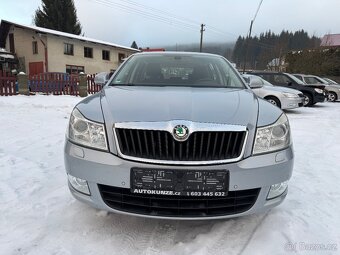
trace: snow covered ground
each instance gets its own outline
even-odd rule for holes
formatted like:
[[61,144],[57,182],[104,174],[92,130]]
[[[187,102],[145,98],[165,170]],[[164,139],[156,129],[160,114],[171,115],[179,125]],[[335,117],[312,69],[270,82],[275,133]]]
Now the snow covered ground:
[[28,254],[33,255],[60,254],[132,254],[285,254],[340,254],[340,103],[327,103],[319,104],[312,108],[305,108],[289,111],[288,115],[291,123],[296,156],[295,167],[287,198],[283,204],[267,213],[228,220],[212,221],[175,221],[146,219],[101,212],[77,201],[69,194],[63,163],[63,147],[65,130],[70,112],[80,98],[65,96],[14,96],[12,97],[0,97],[0,254]]

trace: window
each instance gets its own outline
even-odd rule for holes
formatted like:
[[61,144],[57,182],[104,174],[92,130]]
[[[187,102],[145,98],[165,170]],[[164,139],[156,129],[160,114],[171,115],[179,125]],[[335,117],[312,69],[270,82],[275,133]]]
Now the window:
[[125,56],[126,55],[122,53],[118,53],[118,57],[119,63],[122,63],[124,60]]
[[81,72],[85,73],[85,71],[84,66],[67,65],[66,65],[66,73],[71,74],[79,74]]
[[294,75],[295,77],[302,81],[303,81],[303,79],[301,75]]
[[287,85],[292,81],[287,77],[283,75],[279,74],[276,75],[275,73],[274,78],[275,84],[282,85]]
[[165,56],[161,54],[153,55],[136,55],[130,58],[129,59],[115,76],[111,84],[112,85],[129,85],[133,84],[135,86],[176,86],[199,87],[225,87],[244,88],[244,84],[239,78],[232,67],[224,59],[220,57],[195,54],[174,54]]
[[32,48],[33,54],[38,54],[38,45],[37,41],[33,41],[32,44]]
[[105,60],[109,61],[110,59],[110,51],[106,50],[103,50],[102,53],[102,59]]
[[64,54],[67,55],[74,55],[74,48],[73,44],[65,43],[64,44]]
[[314,77],[305,77],[305,82],[308,84],[323,84],[319,81]]
[[84,47],[84,57],[87,58],[93,58],[93,49],[88,47]]

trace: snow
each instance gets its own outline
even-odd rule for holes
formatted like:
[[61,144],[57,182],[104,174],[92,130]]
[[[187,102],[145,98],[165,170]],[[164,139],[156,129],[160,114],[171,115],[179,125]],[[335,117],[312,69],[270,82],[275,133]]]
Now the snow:
[[70,38],[71,38],[83,41],[88,42],[96,43],[118,48],[130,50],[134,52],[139,52],[139,50],[132,48],[112,43],[86,37],[85,36],[77,35],[72,34],[59,31],[40,27],[21,24],[5,20],[0,21],[2,22],[28,29],[33,30],[39,35],[39,33],[48,34]]
[[296,160],[294,172],[290,183],[288,196],[283,204],[266,213],[227,220],[209,221],[186,221],[147,219],[108,213],[94,209],[74,199],[69,192],[63,162],[63,147],[65,131],[71,109],[81,98],[67,96],[22,96],[0,97],[0,254],[23,254],[36,255],[55,254],[59,255],[78,254],[196,254],[333,254],[340,254],[340,194],[339,190],[340,168],[340,102],[318,104],[312,108],[301,108],[287,112],[292,128]]

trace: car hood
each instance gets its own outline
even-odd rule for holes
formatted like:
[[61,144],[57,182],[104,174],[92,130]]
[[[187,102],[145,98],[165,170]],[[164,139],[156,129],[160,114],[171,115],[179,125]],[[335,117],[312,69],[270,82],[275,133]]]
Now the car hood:
[[263,87],[266,89],[279,92],[288,93],[296,94],[300,94],[302,93],[298,90],[284,87],[274,86],[268,86],[264,85]]
[[175,87],[144,87],[138,86],[132,87],[122,86],[110,87],[108,86],[104,88],[102,96],[102,105],[105,120],[115,123],[124,122],[149,122],[179,120],[185,120],[197,122],[228,124],[240,125],[253,127],[256,126],[258,111],[258,101],[254,94],[248,89],[207,88]]
[[305,86],[313,88],[325,89],[325,85],[319,84],[305,84],[307,85],[303,85]]

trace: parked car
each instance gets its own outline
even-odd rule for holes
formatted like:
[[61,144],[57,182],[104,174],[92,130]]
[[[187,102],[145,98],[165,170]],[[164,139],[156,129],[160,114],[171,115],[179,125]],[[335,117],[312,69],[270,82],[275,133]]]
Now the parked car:
[[74,197],[97,208],[108,211],[150,217],[188,219],[207,219],[226,218],[262,212],[280,204],[287,194],[288,181],[292,174],[294,157],[288,118],[282,110],[257,97],[245,83],[241,77],[225,58],[216,55],[199,53],[157,52],[153,53],[140,53],[130,56],[118,69],[100,92],[78,103],[71,114],[65,145],[64,155],[70,190]]
[[327,100],[327,96],[324,90],[325,86],[323,85],[311,86],[306,84],[291,74],[279,72],[254,71],[250,73],[261,77],[271,83],[272,85],[277,86],[292,88],[300,91],[304,94],[305,98],[304,105],[307,106],[311,106],[317,103],[324,102]]
[[258,96],[266,100],[276,106],[282,109],[292,109],[304,106],[304,101],[305,99],[303,93],[297,90],[283,87],[276,87],[260,77],[255,75],[243,74],[242,76],[250,87],[254,92]]
[[334,102],[335,101],[339,99],[340,99],[340,85],[336,84],[333,84],[320,77],[313,75],[294,74],[294,76],[301,80],[305,83],[311,85],[324,85],[328,95],[328,101]]
[[339,85],[339,83],[331,79],[325,77],[321,77],[328,82],[330,83],[328,84],[335,85]]

